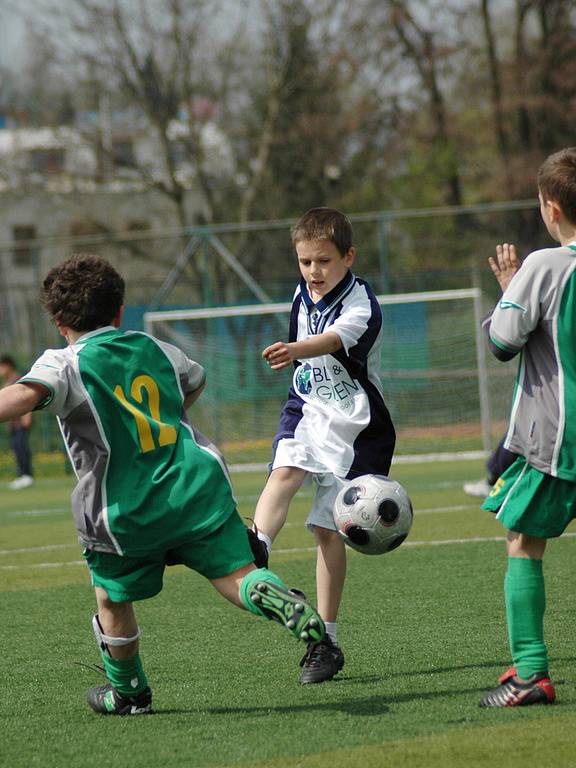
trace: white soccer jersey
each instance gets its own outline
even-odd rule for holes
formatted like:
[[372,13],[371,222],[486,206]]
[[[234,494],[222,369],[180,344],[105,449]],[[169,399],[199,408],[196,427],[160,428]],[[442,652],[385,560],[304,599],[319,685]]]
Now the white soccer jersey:
[[310,297],[304,279],[295,292],[291,313],[289,340],[293,342],[328,331],[336,333],[342,341],[342,348],[334,353],[308,359],[297,360],[288,399],[280,418],[279,428],[274,443],[274,458],[272,466],[296,466],[318,474],[329,472],[341,478],[353,478],[367,473],[388,474],[395,442],[395,431],[383,398],[380,376],[381,310],[376,298],[367,283],[348,272],[341,282],[315,305]]

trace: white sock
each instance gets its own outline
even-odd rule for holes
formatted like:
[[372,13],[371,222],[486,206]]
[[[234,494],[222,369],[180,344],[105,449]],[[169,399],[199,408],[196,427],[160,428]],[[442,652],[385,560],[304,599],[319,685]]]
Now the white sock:
[[325,622],[326,633],[330,638],[335,645],[338,645],[337,638],[337,622]]
[[259,530],[257,532],[258,539],[264,542],[266,546],[269,555],[270,551],[271,553],[272,545],[272,541],[270,537],[266,534]]

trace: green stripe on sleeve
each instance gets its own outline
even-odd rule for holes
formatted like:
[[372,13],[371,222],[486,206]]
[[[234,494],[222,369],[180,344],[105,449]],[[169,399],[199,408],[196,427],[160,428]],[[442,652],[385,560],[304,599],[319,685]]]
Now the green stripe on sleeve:
[[506,352],[513,354],[518,354],[518,348],[509,347],[502,343],[498,341],[490,334],[490,341],[496,346]]

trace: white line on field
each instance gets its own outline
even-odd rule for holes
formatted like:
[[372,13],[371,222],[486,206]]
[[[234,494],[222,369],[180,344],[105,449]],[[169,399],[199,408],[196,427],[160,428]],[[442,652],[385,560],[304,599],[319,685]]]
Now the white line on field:
[[[408,547],[430,547],[448,545],[458,545],[476,543],[505,542],[505,536],[496,536],[494,537],[474,537],[457,539],[420,541],[406,541],[399,550],[403,550]],[[16,565],[8,565],[0,566],[0,570],[36,569],[41,568],[55,568],[71,566],[84,565],[85,561],[76,561],[28,564]],[[293,548],[277,549],[273,550],[274,554],[302,554],[316,551],[316,547],[301,547]],[[576,537],[576,532],[569,532],[563,534],[562,538],[571,538]],[[360,553],[352,551],[355,555]]]
[[53,544],[34,547],[22,548],[8,549],[0,550],[0,555],[7,555],[25,553],[37,552],[55,550],[74,547],[78,548],[78,542],[73,544]]
[[6,515],[13,517],[17,517],[38,516],[51,514],[55,513],[70,512],[70,507],[56,507],[58,508],[39,509],[17,510],[9,511]]
[[[407,464],[428,463],[442,461],[469,460],[485,459],[487,455],[485,451],[476,451],[452,452],[440,452],[425,454],[416,454],[395,456],[392,461],[392,465]],[[268,463],[243,463],[229,465],[229,469],[231,473],[264,472],[268,470]]]
[[85,561],[69,561],[65,562],[41,563],[26,565],[6,565],[0,566],[0,570],[14,570],[23,569],[56,568],[70,566],[86,565]]
[[[14,554],[21,554],[63,549],[80,546],[76,543],[70,544],[54,544],[31,547],[8,549],[4,549],[0,550],[0,556],[8,556]],[[470,509],[476,509],[475,505],[459,505],[457,506],[442,507],[423,509],[417,510],[417,515],[428,514],[437,514],[449,512],[455,512],[464,511]],[[286,522],[283,528],[303,527],[303,523]]]

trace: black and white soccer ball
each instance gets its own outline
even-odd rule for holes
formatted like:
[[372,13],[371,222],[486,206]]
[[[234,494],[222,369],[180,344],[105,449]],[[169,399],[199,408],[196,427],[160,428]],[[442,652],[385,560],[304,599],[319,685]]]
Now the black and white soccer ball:
[[348,546],[360,552],[370,555],[382,554],[398,548],[406,538],[412,525],[413,511],[410,499],[404,488],[396,481],[381,475],[367,474],[347,482],[337,495],[333,513],[337,531]]

